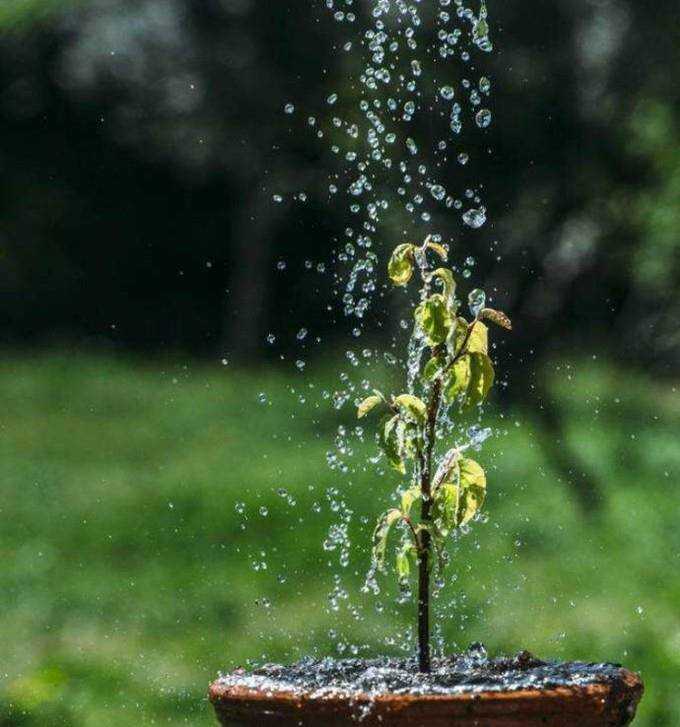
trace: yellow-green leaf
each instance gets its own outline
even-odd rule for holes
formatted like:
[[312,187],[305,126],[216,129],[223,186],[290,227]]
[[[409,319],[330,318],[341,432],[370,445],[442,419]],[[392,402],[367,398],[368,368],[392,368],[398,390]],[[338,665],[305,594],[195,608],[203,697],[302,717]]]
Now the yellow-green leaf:
[[459,525],[463,525],[470,521],[482,507],[485,501],[487,482],[484,470],[477,462],[471,459],[462,459],[459,464],[459,490],[458,521]]
[[437,278],[441,281],[443,288],[445,297],[452,300],[455,295],[456,285],[452,270],[445,268],[437,268],[432,274],[433,278]]
[[432,381],[441,373],[445,366],[446,362],[444,356],[433,356],[424,367],[422,376],[425,381]]
[[486,493],[486,476],[483,469],[476,461],[469,459],[460,459],[450,471],[448,480],[438,487],[434,495],[433,521],[439,535],[443,538],[457,528],[469,522],[483,506]]
[[467,352],[474,353],[488,354],[488,329],[486,325],[478,321],[479,322],[474,323],[472,329],[467,346]]
[[458,525],[458,489],[457,485],[450,483],[443,483],[436,491],[434,496],[433,519],[437,534],[442,538],[446,538]]
[[417,308],[415,314],[416,321],[418,325],[423,332],[428,345],[433,346],[440,344],[446,341],[453,323],[453,316],[446,298],[440,294],[434,294]]
[[396,509],[392,509],[382,515],[378,520],[373,537],[373,561],[376,567],[380,570],[384,570],[385,552],[386,554],[388,536],[393,525],[402,518],[400,511]]
[[402,394],[394,399],[394,404],[411,419],[416,422],[421,424],[425,422],[427,417],[427,408],[425,403],[416,396],[408,394]]
[[391,467],[401,474],[405,474],[406,470],[404,463],[401,456],[398,438],[397,427],[399,420],[399,416],[395,415],[392,417],[387,417],[383,420],[379,436],[379,443]]
[[420,487],[411,487],[402,494],[401,501],[401,510],[403,515],[407,517],[410,515],[413,505],[420,499],[422,494]]
[[422,447],[422,436],[420,430],[421,424],[410,418],[410,414],[408,419],[400,417],[396,427],[396,433],[399,452],[401,458],[415,458],[419,449]]
[[470,324],[462,317],[456,318],[455,343],[455,352],[458,356],[463,350],[463,346],[466,353],[488,353],[488,328],[483,323],[476,321]]
[[396,569],[399,580],[404,581],[408,579],[410,575],[410,558],[415,551],[414,546],[410,543],[405,543],[401,548],[397,550],[396,557]]
[[415,246],[407,243],[405,244],[400,244],[394,251],[388,264],[388,273],[390,278],[395,285],[404,286],[409,283],[413,275],[415,263]]
[[489,356],[483,353],[474,353],[470,355],[470,379],[467,396],[467,405],[474,406],[480,404],[485,400],[494,383],[495,375],[493,365]]
[[382,397],[376,394],[368,397],[361,402],[358,407],[357,415],[359,419],[364,417],[383,401]]
[[471,357],[466,354],[458,359],[454,364],[449,374],[446,391],[447,398],[451,401],[458,399],[462,395],[467,393],[471,379]]

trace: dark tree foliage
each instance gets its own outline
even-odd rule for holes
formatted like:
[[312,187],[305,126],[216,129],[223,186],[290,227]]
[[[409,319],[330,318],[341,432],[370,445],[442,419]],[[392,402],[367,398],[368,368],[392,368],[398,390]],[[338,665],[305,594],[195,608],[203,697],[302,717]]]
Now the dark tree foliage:
[[[305,126],[306,117],[322,107],[329,88],[356,94],[356,58],[341,51],[341,29],[319,0],[200,0],[93,0],[53,5],[50,15],[0,16],[0,123],[3,171],[0,204],[1,333],[4,341],[24,344],[65,339],[147,350],[180,350],[252,360],[263,354],[266,331],[290,329],[300,320],[331,337],[336,321],[325,306],[332,296],[329,276],[301,275],[306,260],[327,261],[345,222],[345,204],[329,203],[328,186],[336,160]],[[673,4],[626,0],[541,0],[531,3],[489,3],[496,53],[490,58],[495,121],[485,137],[477,139],[479,164],[469,172],[484,183],[492,223],[479,231],[459,231],[461,249],[474,251],[478,276],[518,324],[506,353],[506,367],[533,371],[558,348],[591,347],[669,370],[678,360],[677,309],[680,154],[678,150],[680,42]],[[533,384],[511,373],[510,395]],[[294,122],[282,113],[288,100],[298,108]],[[306,204],[292,201],[301,189],[309,193]],[[519,366],[528,350],[537,365]],[[287,202],[272,204],[272,194],[282,191]],[[275,269],[279,258],[287,261],[287,273]]]

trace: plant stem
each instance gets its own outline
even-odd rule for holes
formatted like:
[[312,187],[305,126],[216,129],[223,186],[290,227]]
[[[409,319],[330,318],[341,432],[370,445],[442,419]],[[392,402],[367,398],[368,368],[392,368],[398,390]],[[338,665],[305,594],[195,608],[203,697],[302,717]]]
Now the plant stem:
[[441,401],[442,389],[441,379],[436,379],[433,384],[428,409],[428,415],[426,426],[424,449],[421,459],[421,490],[422,494],[421,517],[421,523],[426,526],[421,532],[419,559],[418,623],[418,651],[419,671],[428,674],[431,670],[430,651],[430,583],[431,535],[427,527],[431,523],[432,495],[431,487],[432,481],[432,463],[435,440],[437,419]]

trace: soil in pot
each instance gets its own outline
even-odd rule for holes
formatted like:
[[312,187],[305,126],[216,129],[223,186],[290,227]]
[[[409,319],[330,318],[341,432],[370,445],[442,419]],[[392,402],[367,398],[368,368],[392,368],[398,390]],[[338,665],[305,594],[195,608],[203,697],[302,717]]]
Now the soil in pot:
[[462,654],[434,659],[432,674],[419,674],[415,659],[384,658],[371,660],[349,659],[304,660],[292,666],[266,665],[252,672],[241,670],[220,678],[210,686],[210,697],[221,724],[230,727],[285,726],[398,725],[437,727],[453,725],[485,727],[531,727],[539,725],[596,727],[630,724],[644,689],[640,677],[614,664],[565,663],[541,661],[525,651],[512,658],[489,659],[480,644]]

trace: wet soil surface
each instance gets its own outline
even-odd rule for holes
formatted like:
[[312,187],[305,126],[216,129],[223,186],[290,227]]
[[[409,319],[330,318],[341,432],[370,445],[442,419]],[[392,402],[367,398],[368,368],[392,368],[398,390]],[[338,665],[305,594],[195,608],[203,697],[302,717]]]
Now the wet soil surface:
[[268,664],[249,672],[240,669],[219,680],[227,686],[240,686],[268,693],[291,692],[315,696],[334,694],[359,695],[403,694],[422,695],[451,695],[469,693],[511,691],[619,683],[621,666],[615,664],[599,663],[542,661],[525,651],[513,657],[489,658],[482,644],[474,644],[466,652],[446,657],[433,658],[431,674],[418,673],[416,659],[383,658],[371,659],[305,659],[291,666]]

